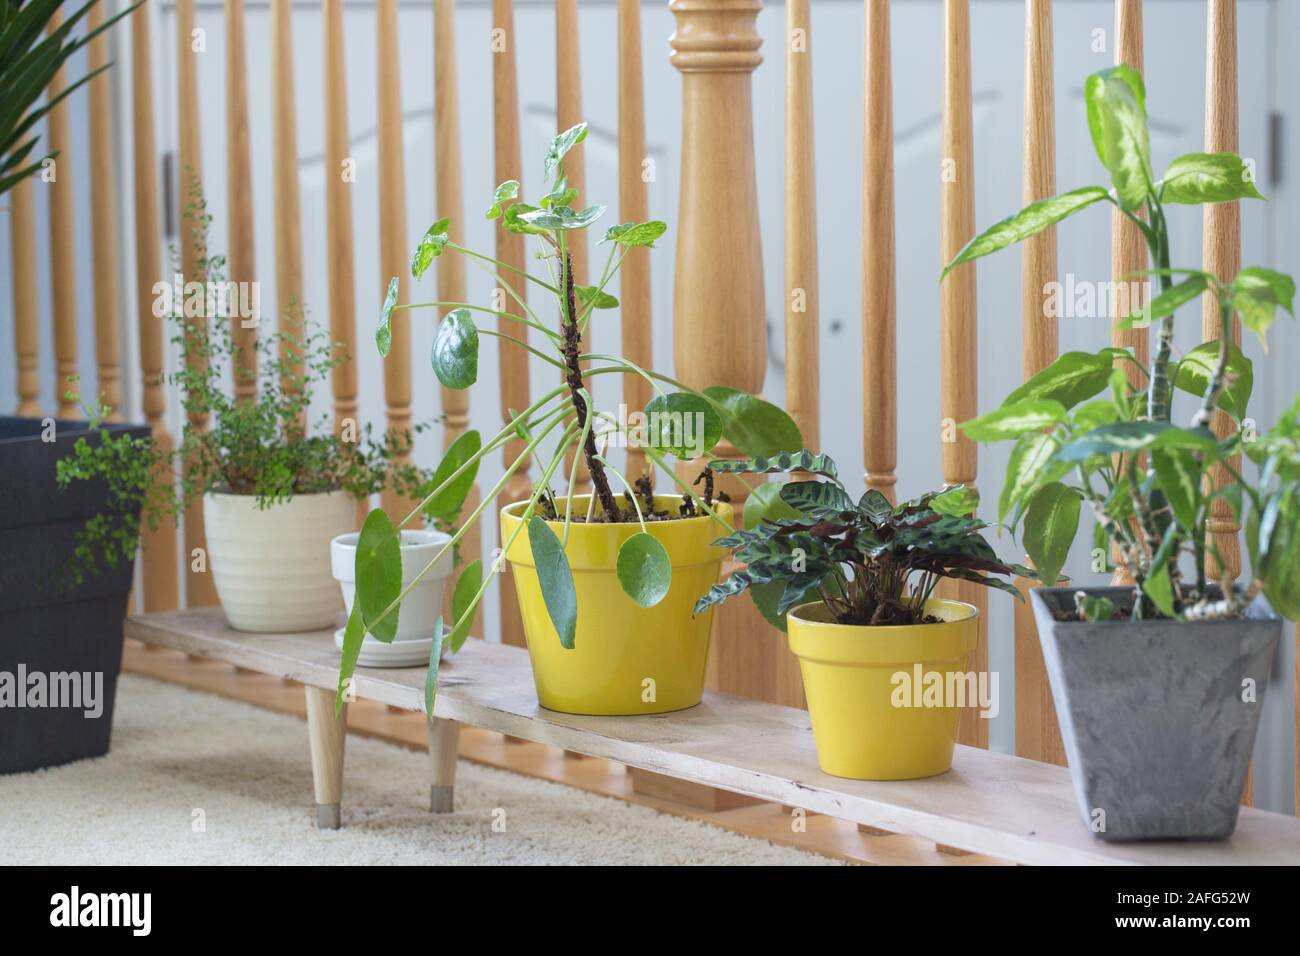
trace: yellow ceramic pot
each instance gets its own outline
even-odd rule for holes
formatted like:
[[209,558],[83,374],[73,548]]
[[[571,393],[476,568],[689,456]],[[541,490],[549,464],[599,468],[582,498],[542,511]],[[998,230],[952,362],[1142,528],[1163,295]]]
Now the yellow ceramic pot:
[[853,626],[834,623],[823,603],[807,604],[790,611],[787,619],[790,648],[799,659],[819,762],[823,772],[845,778],[878,780],[909,779],[944,773],[951,765],[960,711],[952,691],[960,684],[968,692],[971,682],[958,680],[979,640],[978,609],[963,602],[935,599],[928,602],[926,611],[942,619],[941,623],[906,626]]
[[[727,532],[707,516],[670,521],[647,522],[647,531],[664,545],[672,565],[671,587],[663,600],[652,608],[640,608],[621,589],[615,570],[618,551],[624,541],[641,530],[639,523],[572,523],[565,552],[574,576],[578,613],[574,649],[564,649],[546,610],[525,526],[506,553],[514,579],[540,705],[550,710],[586,715],[630,715],[664,713],[693,706],[701,701],[713,609],[693,617],[692,606],[718,580],[725,551],[710,544]],[[526,501],[502,509],[501,530],[503,548],[519,525]],[[681,496],[656,495],[656,509],[677,513]],[[574,498],[574,512],[586,515],[589,496]],[[731,507],[722,502],[714,510],[730,521]],[[549,523],[563,540],[563,521]],[[559,498],[557,504],[562,515],[566,499]]]

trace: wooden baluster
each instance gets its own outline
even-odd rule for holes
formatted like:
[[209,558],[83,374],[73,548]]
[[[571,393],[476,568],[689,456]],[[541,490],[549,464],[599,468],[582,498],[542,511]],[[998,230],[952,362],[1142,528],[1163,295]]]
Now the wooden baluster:
[[811,30],[809,0],[788,0],[786,12],[785,189],[785,283],[784,322],[786,406],[801,430],[806,448],[819,449],[818,342],[819,302],[813,108],[811,65]]
[[[46,184],[49,190],[51,281],[55,362],[56,366],[55,395],[58,418],[81,419],[80,403],[81,385],[68,380],[78,374],[77,351],[77,321],[75,253],[75,219],[73,189],[73,151],[69,127],[68,102],[66,98],[47,113],[47,135],[50,152],[56,154],[52,171],[54,175]],[[49,85],[47,95],[52,101],[67,87],[66,67],[59,67]],[[62,13],[56,9],[49,20],[49,32],[54,32],[62,23]]]
[[[523,183],[520,143],[516,56],[516,38],[512,0],[493,0],[494,173],[496,181],[517,180]],[[505,422],[530,404],[528,353],[503,341],[499,352],[501,411]],[[514,585],[507,570],[503,570],[500,590],[501,638],[504,644],[526,646]],[[506,231],[497,224],[495,250],[497,259],[517,269],[526,268],[524,236]],[[499,496],[498,504],[502,506],[528,497],[531,489],[529,462],[525,460]],[[525,442],[514,438],[505,445],[503,460],[507,466],[515,461],[524,450]],[[499,317],[498,328],[504,333],[527,340],[527,328]],[[523,299],[527,299],[527,281],[512,272],[501,275]],[[494,292],[503,310],[518,312],[520,306],[502,290]]]
[[28,177],[17,183],[10,191],[10,238],[12,254],[12,298],[14,313],[14,347],[17,363],[17,416],[40,417],[38,360],[39,338],[39,322],[36,283],[36,259],[32,177]]
[[[395,276],[399,279],[398,303],[407,303],[409,266],[406,230],[404,161],[400,84],[398,14],[397,0],[377,0],[379,202],[381,288],[386,289],[391,278]],[[391,350],[384,362],[384,379],[388,426],[390,433],[409,432],[411,425],[411,373],[409,312],[402,310],[391,313]],[[382,495],[382,506],[395,523],[410,510],[411,503],[387,488]]]
[[[251,181],[250,134],[245,47],[245,23],[244,0],[225,0],[226,53],[225,59],[226,83],[227,208],[228,218],[227,280],[256,289],[256,267]],[[257,394],[257,330],[261,318],[260,309],[252,316],[232,315],[230,319],[235,358],[232,367],[235,394],[239,399],[251,400]]]
[[[1112,279],[1116,292],[1114,301],[1116,307],[1111,319],[1116,323],[1130,313],[1142,308],[1146,301],[1146,282],[1141,279],[1125,279],[1121,277],[1147,269],[1147,249],[1141,231],[1116,207],[1112,212]],[[1115,0],[1115,60],[1141,71],[1143,67],[1142,9],[1140,0]],[[1135,358],[1144,368],[1149,362],[1149,334],[1146,328],[1123,329],[1112,326],[1112,345],[1132,350]],[[1119,564],[1119,548],[1114,546],[1111,553],[1116,567],[1111,583],[1117,586],[1131,586],[1134,582],[1127,568]],[[1145,387],[1145,375],[1131,363],[1124,363],[1125,373],[1130,383],[1138,389]]]
[[[757,0],[672,0],[670,7],[676,21],[670,62],[681,72],[683,96],[679,205],[674,298],[674,363],[679,378],[694,388],[723,385],[760,393],[766,368],[765,309],[753,139],[751,75],[762,59],[755,21],[762,4]],[[716,608],[707,683],[718,690],[799,706],[804,703],[797,665],[780,633],[766,625],[748,603]],[[737,517],[751,486],[731,478],[718,483],[737,506]],[[685,463],[679,471],[688,482],[700,472],[698,463]],[[737,450],[724,441],[716,451],[721,456],[736,456]]]
[[[112,94],[109,75],[101,73],[88,83],[90,118],[90,157],[92,213],[92,256],[93,260],[95,343],[98,400],[110,409],[108,421],[121,421],[123,401],[119,360],[118,300],[119,288],[116,222],[117,215],[116,180],[112,123]],[[91,41],[88,48],[88,68],[93,72],[109,63],[107,34],[100,34]],[[88,12],[87,29],[93,31],[105,21],[104,3],[97,3]]]
[[[304,338],[306,316],[303,306],[299,168],[293,76],[293,49],[291,15],[291,0],[271,0],[273,89],[275,197],[276,208],[275,225],[277,305],[276,327],[300,339]],[[279,351],[286,380],[299,381],[303,370],[302,348],[281,339]],[[299,386],[286,384],[286,392],[302,391]],[[299,417],[299,426],[305,426],[305,413]]]
[[[1026,6],[1023,183],[1022,199],[1024,204],[1055,194],[1054,97],[1052,71],[1052,13],[1050,0],[1028,0]],[[1025,600],[1015,603],[1016,752],[1022,756],[1063,765],[1066,760],[1029,598],[1030,580],[1018,577],[1015,582]],[[1050,228],[1023,243],[1021,287],[1022,375],[1026,380],[1054,361],[1059,351],[1058,319],[1048,316],[1045,304],[1049,283],[1058,281],[1055,230]]]
[[[1236,0],[1208,0],[1207,15],[1205,152],[1239,152]],[[1241,234],[1240,203],[1207,203],[1203,208],[1203,268],[1225,282],[1232,280],[1241,268]],[[1212,555],[1206,555],[1206,572],[1212,582],[1225,576],[1233,581],[1241,574],[1240,527],[1226,499],[1219,499],[1212,503],[1207,527],[1223,561],[1222,568]],[[1202,334],[1207,341],[1218,340],[1222,330],[1217,300],[1208,292],[1203,298]],[[1233,481],[1222,464],[1209,468],[1206,485],[1207,491]],[[1236,429],[1230,417],[1217,410],[1210,425],[1219,438],[1229,435]],[[1253,803],[1253,767],[1248,775],[1242,803]],[[1241,344],[1240,318],[1233,314],[1231,332],[1234,343]],[[1232,469],[1240,469],[1240,455],[1230,460]]]
[[[153,314],[154,284],[161,281],[160,228],[153,105],[149,6],[143,5],[132,13],[132,92],[137,313],[140,361],[143,380],[142,407],[156,446],[164,453],[170,453],[174,442],[164,422],[165,400],[163,385],[164,319]],[[162,520],[154,530],[146,528],[142,532],[144,595],[145,612],[175,609],[178,601],[176,530],[170,522]],[[156,477],[170,488],[172,480],[169,472]]]
[[883,493],[892,503],[895,499],[897,443],[896,420],[896,280],[894,221],[894,178],[891,49],[888,0],[865,0],[865,72],[862,189],[862,345],[865,485]]
[[[203,183],[196,53],[193,49],[194,0],[176,0],[176,29],[180,186],[179,192],[181,245],[181,266],[185,282],[205,282],[208,277],[205,259],[207,254],[201,233],[200,211],[191,205],[200,197]],[[206,544],[202,499],[195,499],[186,508],[184,519],[185,604],[191,607],[216,605],[217,597],[212,577],[203,562],[204,570],[196,571],[195,553],[206,553]],[[187,427],[198,433],[207,429],[209,417],[205,410],[187,410]],[[199,315],[185,319],[189,334],[200,340],[207,335],[207,318]],[[201,355],[190,355],[188,369],[200,373],[207,364]]]
[[[619,218],[620,222],[641,222],[649,219],[647,184],[643,176],[643,165],[646,158],[645,111],[641,41],[640,0],[618,0]],[[629,360],[645,368],[653,364],[650,268],[650,249],[633,247],[625,256],[619,276],[622,354]],[[649,384],[640,375],[623,376],[623,400],[630,411],[643,410],[652,396]],[[647,471],[645,451],[628,448],[626,473],[631,480]]]
[[[581,89],[578,0],[556,0],[556,52],[557,132],[564,131],[583,121]],[[566,248],[570,255],[575,282],[580,285],[588,283],[588,244],[585,230],[576,230],[567,234]],[[578,192],[572,207],[582,208],[585,191],[585,173],[584,148],[580,143],[565,156],[564,165],[568,186]],[[574,494],[588,494],[593,490],[585,457],[580,457],[574,485]],[[590,351],[590,328],[582,337],[582,352]],[[577,452],[576,446],[567,454],[566,474],[570,469]]]
[[[450,234],[455,242],[463,239],[463,194],[461,166],[454,0],[435,0],[434,11],[435,72],[434,93],[436,192],[436,215],[450,217]],[[469,429],[469,391],[442,388],[440,394],[444,418],[443,447],[447,448]],[[465,259],[459,255],[447,255],[438,259],[436,267],[438,300],[446,302],[466,302]],[[476,528],[461,542],[462,559],[467,564],[482,557],[482,538],[480,529]],[[481,499],[479,486],[475,482],[466,500],[463,513],[467,514],[475,508]],[[478,636],[483,636],[481,605],[471,631]],[[446,599],[448,608],[455,580],[449,580]]]
[[[941,259],[948,263],[974,234],[974,188],[969,14],[968,0],[945,0],[945,58],[942,118]],[[954,427],[977,414],[978,349],[976,319],[976,275],[973,264],[965,264],[949,275],[940,287],[942,464],[944,485],[974,485],[977,477],[978,447]],[[967,664],[976,673],[988,670],[987,590],[982,585],[949,580],[942,583],[939,596],[972,604],[979,612],[980,637],[978,646]],[[988,722],[980,717],[977,706],[963,709],[958,738],[965,745],[988,746]]]

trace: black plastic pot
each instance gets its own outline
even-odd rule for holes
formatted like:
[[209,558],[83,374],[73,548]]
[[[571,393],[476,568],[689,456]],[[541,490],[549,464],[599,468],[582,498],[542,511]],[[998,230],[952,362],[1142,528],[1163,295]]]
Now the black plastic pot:
[[[88,517],[107,510],[107,490],[102,482],[78,482],[61,494],[55,483],[56,461],[71,454],[77,438],[100,441],[85,421],[56,421],[54,442],[43,441],[43,419],[0,417],[0,773],[25,771],[104,754],[109,747],[114,699],[122,652],[122,626],[133,576],[132,562],[124,562],[68,589],[62,568],[73,551],[76,534]],[[65,704],[73,688],[95,694],[96,706],[51,706],[54,689]],[[105,425],[112,434],[149,435],[147,426]],[[46,684],[45,706],[17,706],[29,701],[42,679]],[[57,675],[81,675],[74,679]]]

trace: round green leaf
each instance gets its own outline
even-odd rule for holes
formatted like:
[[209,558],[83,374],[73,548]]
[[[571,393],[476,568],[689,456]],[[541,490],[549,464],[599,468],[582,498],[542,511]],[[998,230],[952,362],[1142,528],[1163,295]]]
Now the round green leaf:
[[1080,510],[1080,498],[1076,491],[1058,482],[1053,482],[1040,488],[1031,499],[1025,516],[1023,537],[1025,546],[1045,586],[1052,586],[1058,579],[1077,530]]
[[602,243],[612,241],[628,247],[644,246],[649,247],[666,232],[667,226],[666,222],[654,220],[637,224],[627,223],[611,226],[601,241]]
[[656,605],[667,595],[671,581],[671,563],[666,549],[655,537],[643,531],[625,540],[619,550],[616,563],[617,576],[624,593],[640,607],[648,608]]
[[435,374],[443,386],[454,389],[464,389],[474,384],[477,378],[478,362],[478,333],[468,309],[455,309],[447,314],[441,322],[432,348],[431,361]]
[[434,258],[439,256],[449,240],[449,218],[442,218],[430,226],[418,245],[412,259],[412,276],[417,279],[421,278]]
[[398,535],[386,513],[381,508],[374,508],[367,516],[358,540],[355,559],[356,603],[360,606],[362,619],[368,632],[378,640],[388,643],[396,636],[400,607],[395,607],[392,612],[377,623],[373,623],[400,594],[402,583],[402,570],[400,548]]
[[771,457],[783,452],[797,452],[803,450],[803,440],[798,426],[786,412],[771,403],[743,391],[723,386],[712,386],[703,390],[704,394],[722,407],[722,435],[742,453],[750,457]]
[[564,648],[573,649],[575,645],[577,616],[577,600],[572,572],[561,542],[542,517],[535,515],[529,519],[528,532],[530,548],[548,614]]
[[666,452],[680,459],[691,460],[702,456],[712,450],[723,436],[723,420],[711,404],[699,396],[688,393],[678,392],[657,396],[648,403],[645,410],[645,444]]

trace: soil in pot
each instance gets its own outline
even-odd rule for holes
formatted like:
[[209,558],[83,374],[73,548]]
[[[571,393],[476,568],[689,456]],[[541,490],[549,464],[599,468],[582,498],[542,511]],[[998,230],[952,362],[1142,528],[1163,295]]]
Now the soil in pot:
[[[584,715],[629,715],[663,713],[693,706],[701,701],[713,609],[693,617],[693,603],[717,581],[726,551],[711,545],[722,533],[711,517],[704,515],[647,522],[647,531],[666,547],[672,566],[672,582],[666,597],[650,609],[637,606],[622,590],[616,576],[616,558],[623,541],[642,530],[639,523],[584,522],[571,525],[566,555],[573,573],[578,609],[577,629],[573,649],[564,648],[547,613],[525,526],[506,553],[518,597],[540,705],[548,709]],[[501,510],[502,546],[518,526],[527,502],[519,502]],[[680,516],[681,496],[656,495],[653,510]],[[574,514],[588,514],[588,496],[574,498]],[[719,515],[730,521],[731,505],[719,503],[712,506]],[[567,499],[559,498],[553,503],[562,519]],[[557,535],[563,536],[563,521],[550,522]]]

